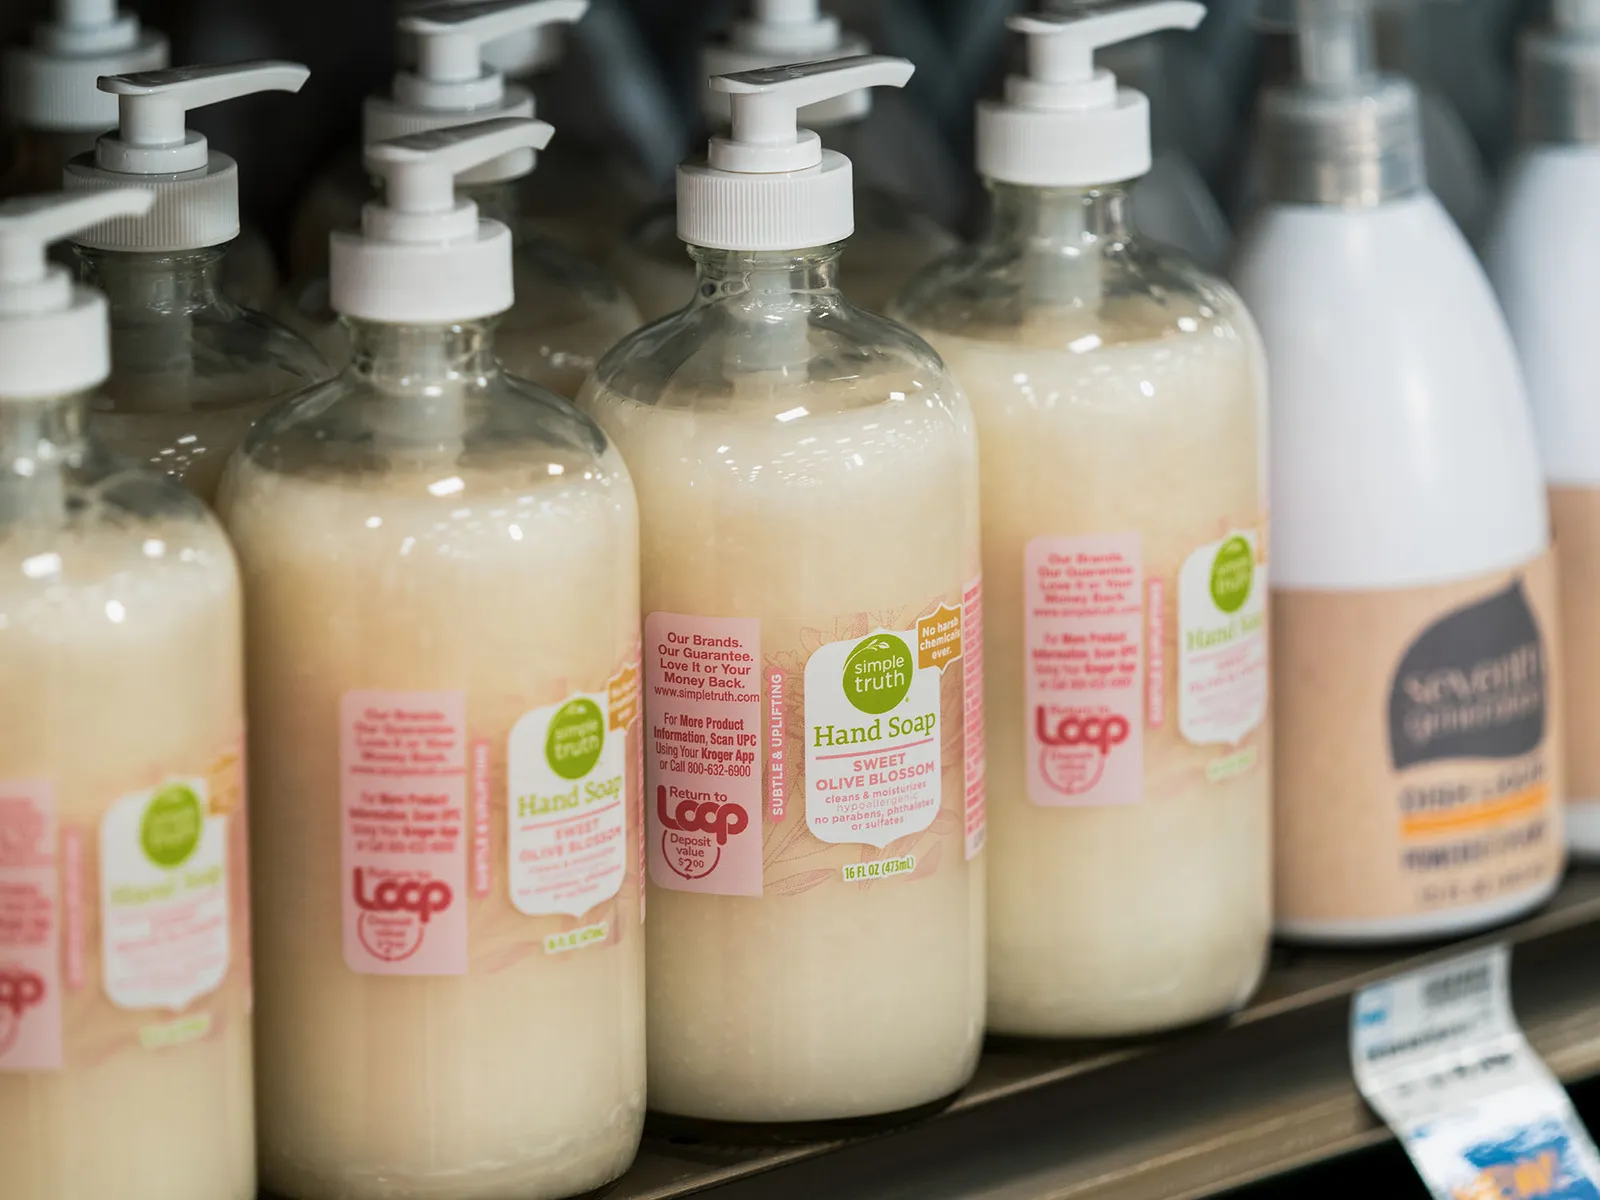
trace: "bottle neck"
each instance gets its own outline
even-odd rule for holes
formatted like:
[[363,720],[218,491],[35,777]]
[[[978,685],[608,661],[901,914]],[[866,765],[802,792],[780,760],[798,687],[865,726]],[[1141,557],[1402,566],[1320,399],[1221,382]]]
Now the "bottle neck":
[[1028,298],[1038,304],[1068,304],[1098,297],[1103,283],[1103,256],[1127,243],[1134,235],[1130,217],[1130,191],[1120,184],[1088,188],[1043,188],[988,181],[993,200],[992,220],[985,241],[1005,248],[1024,262],[1024,286]]
[[80,280],[106,294],[114,325],[120,316],[142,317],[191,315],[214,309],[226,310],[230,315],[240,310],[222,291],[222,263],[228,244],[171,253],[111,251],[75,246],[78,255]]
[[796,251],[776,252],[729,251],[690,246],[690,253],[696,264],[697,284],[691,310],[715,310],[728,320],[725,366],[730,375],[782,373],[785,377],[804,369],[811,359],[810,319],[819,308],[833,308],[842,303],[838,283],[838,269],[842,246],[837,244]]
[[387,450],[407,454],[458,451],[468,428],[471,398],[500,373],[493,349],[493,320],[470,321],[448,326],[392,325],[347,318],[353,355],[347,371],[383,400],[367,417],[374,433]]
[[82,463],[86,450],[87,393],[77,393],[46,400],[0,399],[0,525],[43,522],[58,523],[66,517],[66,493],[69,474]]

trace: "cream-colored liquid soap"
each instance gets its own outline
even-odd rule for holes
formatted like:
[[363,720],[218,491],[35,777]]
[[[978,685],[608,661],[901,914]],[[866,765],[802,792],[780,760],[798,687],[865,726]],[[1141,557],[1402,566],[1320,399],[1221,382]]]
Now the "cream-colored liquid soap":
[[983,239],[921,273],[899,301],[894,314],[930,340],[970,398],[981,438],[984,569],[990,618],[987,649],[989,845],[989,1028],[1003,1034],[1055,1037],[1137,1034],[1214,1016],[1243,1004],[1261,976],[1270,933],[1270,722],[1268,708],[1264,364],[1252,321],[1234,292],[1174,252],[1144,242],[1129,223],[1129,183],[1150,165],[1147,100],[1093,65],[1094,48],[1163,28],[1196,26],[1201,5],[1163,1],[1093,16],[1017,16],[1011,25],[1028,35],[1028,76],[1010,79],[1005,100],[978,107],[978,164],[993,193],[993,224]]
[[[921,210],[914,198],[895,194],[857,180],[854,231],[843,251],[847,274],[845,287],[853,304],[880,313],[913,273],[953,247],[956,239]],[[866,41],[843,30],[837,17],[820,12],[818,0],[752,0],[749,18],[735,22],[727,38],[709,43],[702,51],[701,78],[804,61],[827,60],[869,53]],[[678,235],[678,222],[671,204],[644,216],[610,262],[612,271],[636,303],[645,320],[654,321],[682,309],[694,297],[698,266]],[[810,106],[801,114],[801,124],[820,133],[825,148],[860,163],[855,146],[863,123],[871,111],[871,94],[864,89]],[[726,95],[709,86],[702,90],[703,115],[713,128],[725,128],[730,116]]]
[[75,197],[56,195],[0,203],[0,689],[9,698],[0,731],[0,1194],[11,1200],[251,1200],[256,1194],[251,1063],[249,905],[242,755],[244,730],[240,595],[235,562],[222,530],[199,502],[168,480],[106,453],[86,432],[87,396],[108,374],[106,301],[45,262],[45,245],[90,223],[147,209],[149,194],[122,190]]
[[805,1122],[879,1115],[936,1102],[961,1088],[974,1070],[983,1026],[981,603],[977,517],[977,454],[968,406],[930,348],[904,329],[854,308],[838,291],[840,244],[850,233],[851,165],[796,125],[796,108],[877,84],[903,85],[911,67],[901,59],[867,58],[740,73],[715,80],[734,100],[731,136],[712,140],[709,160],[679,168],[679,228],[700,267],[692,306],[630,338],[606,356],[580,403],[616,441],[633,474],[642,514],[646,814],[652,903],[648,944],[650,1095],[652,1108],[673,1116],[723,1122]]
[[377,144],[368,159],[388,179],[385,202],[368,204],[362,234],[335,234],[331,261],[334,305],[349,319],[356,351],[351,367],[264,418],[231,464],[220,506],[239,552],[249,613],[250,770],[256,798],[260,1148],[267,1189],[300,1200],[557,1198],[598,1188],[623,1172],[639,1144],[645,1100],[637,514],[627,469],[595,425],[559,397],[506,376],[495,362],[492,318],[512,304],[511,234],[451,192],[451,174],[544,142],[549,125],[507,118]]
[[125,186],[149,190],[156,200],[148,215],[105,222],[76,236],[82,279],[105,291],[111,303],[113,374],[91,413],[97,434],[114,450],[165,472],[210,502],[227,459],[255,419],[271,405],[329,373],[310,346],[268,318],[240,307],[224,292],[222,274],[227,246],[239,233],[237,163],[208,149],[206,138],[183,128],[187,110],[267,90],[297,91],[309,72],[297,64],[266,62],[176,69],[103,78],[99,90],[117,97],[121,111],[119,128],[68,164],[64,178],[68,191],[84,193]]
[[[522,180],[534,169],[536,153],[526,148],[475,168],[462,179],[458,194],[513,231],[516,301],[497,326],[496,348],[506,371],[573,399],[601,355],[640,323],[635,306],[599,268],[543,232],[521,209]],[[578,20],[587,9],[587,0],[489,0],[474,4],[443,3],[401,15],[397,28],[416,45],[417,65],[396,75],[391,95],[369,97],[364,113],[364,140],[369,144],[398,136],[496,118],[533,117],[533,94],[483,65],[481,55],[488,44],[516,33]],[[336,367],[345,364],[352,354],[348,331],[329,304],[326,279],[295,284],[279,315],[311,339]],[[359,191],[348,201],[353,209],[361,203]]]

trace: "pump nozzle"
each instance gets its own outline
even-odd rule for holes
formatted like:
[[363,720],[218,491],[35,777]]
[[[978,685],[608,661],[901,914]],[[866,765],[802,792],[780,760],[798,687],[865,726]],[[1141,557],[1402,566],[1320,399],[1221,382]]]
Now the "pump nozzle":
[[1151,166],[1149,102],[1142,93],[1119,85],[1110,71],[1095,66],[1094,55],[1098,49],[1164,29],[1195,29],[1205,17],[1205,6],[1185,0],[1147,0],[1143,3],[1098,5],[1072,12],[1019,15],[1008,19],[1008,27],[1027,36],[1027,74],[1007,77],[1004,102],[981,101],[978,106],[977,160],[981,175],[1031,187],[1082,187],[1126,181],[1145,174]]
[[[415,45],[416,65],[395,75],[390,96],[369,96],[364,108],[363,140],[368,145],[426,131],[497,118],[532,118],[536,112],[533,96],[524,88],[507,82],[501,73],[485,65],[486,45],[518,33],[534,33],[557,24],[578,22],[585,14],[590,0],[478,0],[466,4],[458,1],[421,7],[400,17],[396,27]],[[480,183],[497,182],[526,175],[534,167],[535,152],[526,147],[481,162],[462,182]]]
[[109,375],[109,330],[104,297],[92,290],[74,286],[67,270],[47,260],[48,246],[89,226],[112,218],[135,216],[148,210],[154,199],[147,191],[125,188],[77,196],[62,193],[14,199],[0,204],[0,395],[9,398],[46,398],[83,390],[101,383]]
[[512,235],[501,222],[480,219],[476,204],[455,197],[455,179],[508,153],[544,148],[554,131],[547,123],[525,118],[497,118],[476,123],[426,131],[367,147],[366,167],[385,181],[383,197],[364,206],[361,233],[334,232],[330,241],[330,300],[335,311],[348,316],[391,324],[439,325],[486,317],[512,307]]
[[1371,80],[1374,73],[1372,44],[1370,0],[1296,0],[1296,31],[1300,76],[1308,86],[1335,90],[1355,88]]
[[101,78],[99,89],[118,98],[119,118],[117,133],[102,137],[96,147],[96,163],[104,169],[133,174],[174,174],[206,168],[209,154],[205,137],[187,129],[186,114],[191,110],[266,91],[298,92],[309,75],[309,69],[299,63],[268,61],[196,66]]
[[[701,75],[706,79],[799,62],[832,60],[869,54],[871,48],[864,39],[844,32],[837,18],[821,11],[818,0],[751,0],[749,17],[733,22],[727,40],[708,43],[702,51]],[[833,95],[807,108],[802,118],[807,127],[827,127],[863,117],[870,111],[870,92],[862,89]],[[725,124],[729,118],[727,93],[709,85],[702,91],[702,108],[714,124]]]
[[733,250],[790,250],[826,244],[847,238],[853,230],[852,169],[847,157],[824,151],[817,133],[799,126],[801,108],[874,86],[903,86],[915,69],[907,60],[883,56],[857,57],[766,68],[713,78],[709,85],[731,102],[732,125],[728,135],[711,138],[707,163],[681,165],[678,174],[678,229],[680,238],[694,245]]
[[158,69],[168,64],[167,39],[142,27],[136,14],[117,10],[116,0],[55,0],[51,19],[36,25],[31,45],[7,51],[0,77],[5,83],[3,110],[21,128],[54,131],[99,132],[113,127],[118,117],[115,100],[96,89],[96,80],[103,75]]

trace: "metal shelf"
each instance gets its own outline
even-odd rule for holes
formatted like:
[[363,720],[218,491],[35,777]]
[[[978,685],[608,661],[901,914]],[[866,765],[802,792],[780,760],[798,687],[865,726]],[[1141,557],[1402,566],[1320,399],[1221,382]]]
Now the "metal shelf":
[[607,1200],[659,1200],[708,1193],[716,1200],[1009,1200],[1182,1200],[1207,1196],[1389,1139],[1388,1132],[1370,1116],[1350,1077],[1347,1055],[1347,999],[1367,983],[1468,947],[1502,940],[1514,944],[1515,1003],[1530,1040],[1565,1081],[1600,1073],[1600,874],[1575,873],[1550,905],[1526,921],[1462,942],[1382,953],[1277,952],[1265,986],[1247,1009],[1228,1020],[1152,1041],[1092,1045],[991,1044],[972,1084],[945,1112],[907,1127],[865,1138],[755,1149],[649,1136],[634,1168],[607,1196]]

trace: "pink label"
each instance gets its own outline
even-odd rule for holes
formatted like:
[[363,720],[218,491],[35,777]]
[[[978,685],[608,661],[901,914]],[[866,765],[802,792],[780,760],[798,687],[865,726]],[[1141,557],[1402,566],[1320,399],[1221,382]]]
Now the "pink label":
[[1049,806],[1132,803],[1142,799],[1142,664],[1143,592],[1141,539],[1136,534],[1036,538],[1029,542],[1025,558],[1025,617],[1028,789],[1032,803]]
[[62,902],[65,938],[65,977],[67,987],[75,992],[87,986],[87,974],[85,962],[86,932],[85,906],[83,900],[83,840],[80,830],[69,826],[60,831],[62,871]]
[[479,898],[489,896],[492,886],[491,791],[491,742],[486,739],[475,739],[471,746],[472,758],[473,863],[472,875],[473,894]]
[[347,967],[362,974],[457,975],[467,972],[467,858],[466,853],[467,749],[465,696],[459,691],[425,692],[351,691],[341,701],[341,772],[344,956]]
[[659,887],[729,896],[762,894],[761,775],[758,758],[762,735],[759,619],[701,617],[658,612],[649,614],[645,623],[645,654],[647,741],[645,759],[651,878]]
[[1146,620],[1147,629],[1145,643],[1147,658],[1145,693],[1148,725],[1153,729],[1161,728],[1165,720],[1166,681],[1164,648],[1166,643],[1165,616],[1165,581],[1153,578],[1147,581]]
[[768,692],[767,713],[768,747],[768,800],[771,819],[775,822],[783,822],[786,812],[787,790],[787,774],[785,756],[786,718],[786,676],[784,670],[774,667],[767,672]]
[[55,812],[49,786],[40,782],[0,782],[0,1073],[59,1070],[63,1064],[63,1017]]
[[965,857],[970,860],[982,849],[986,839],[986,778],[984,707],[984,668],[982,584],[981,578],[973,580],[963,591],[963,629],[964,683],[963,706],[965,801]]

